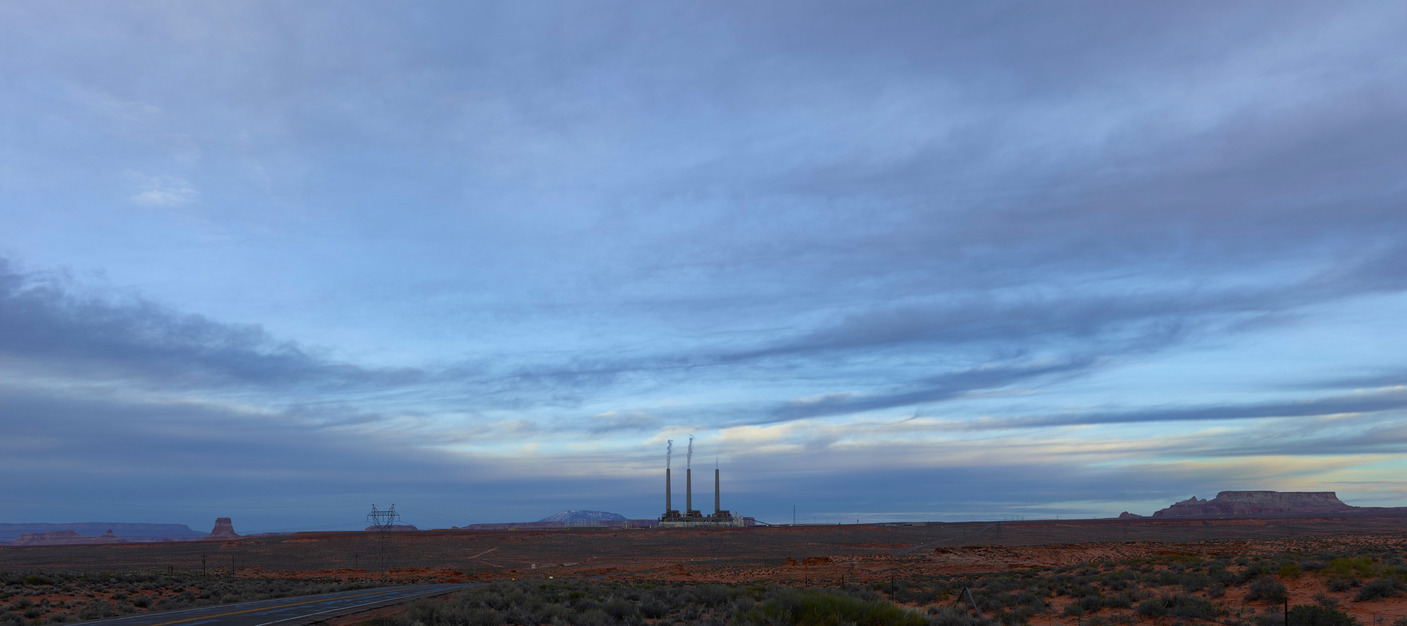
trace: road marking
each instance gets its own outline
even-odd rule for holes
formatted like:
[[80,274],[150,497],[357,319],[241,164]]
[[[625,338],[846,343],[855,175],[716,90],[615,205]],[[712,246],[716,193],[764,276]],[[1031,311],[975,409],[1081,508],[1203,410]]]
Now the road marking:
[[381,601],[378,600],[357,605],[342,607],[336,607],[319,612],[279,619],[257,625],[260,626],[265,626],[295,619],[301,619],[341,610],[352,609],[374,605]]
[[394,593],[386,590],[355,595],[345,596],[337,598],[326,598],[301,602],[257,608],[212,615],[207,615],[153,624],[149,626],[166,626],[183,623],[242,614],[296,606],[334,601],[344,599]]

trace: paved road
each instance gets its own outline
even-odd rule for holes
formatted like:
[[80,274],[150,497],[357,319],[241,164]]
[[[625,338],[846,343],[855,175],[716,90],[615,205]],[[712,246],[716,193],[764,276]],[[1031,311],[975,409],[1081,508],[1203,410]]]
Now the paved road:
[[204,625],[227,626],[294,626],[313,623],[338,616],[401,603],[414,598],[435,596],[474,586],[469,584],[439,584],[387,587],[205,607],[158,613],[152,613],[88,622],[82,626],[191,626]]

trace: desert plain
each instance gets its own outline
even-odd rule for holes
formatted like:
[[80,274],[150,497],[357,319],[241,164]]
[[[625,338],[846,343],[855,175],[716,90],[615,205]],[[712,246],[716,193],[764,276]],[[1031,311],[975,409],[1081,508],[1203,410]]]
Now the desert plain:
[[[57,546],[0,547],[0,572],[7,584],[0,591],[0,615],[26,615],[22,623],[40,624],[80,617],[66,608],[107,601],[116,615],[174,605],[168,598],[221,600],[222,594],[207,591],[212,585],[229,588],[241,581],[289,581],[288,590],[431,581],[563,585],[582,582],[609,588],[655,590],[793,588],[863,595],[868,600],[889,602],[929,617],[963,610],[972,618],[1004,623],[1067,624],[1169,623],[1282,624],[1286,607],[1321,607],[1365,624],[1407,624],[1407,517],[1357,516],[1307,518],[1068,520],[689,529],[574,528],[561,530],[322,532],[216,541]],[[168,588],[134,589],[123,584],[123,572],[144,572],[169,578]],[[55,576],[101,582],[87,585],[35,585]],[[135,590],[148,596],[146,608],[122,604]],[[670,617],[648,618],[635,613],[620,622],[669,623]],[[725,613],[699,614],[726,623]]]

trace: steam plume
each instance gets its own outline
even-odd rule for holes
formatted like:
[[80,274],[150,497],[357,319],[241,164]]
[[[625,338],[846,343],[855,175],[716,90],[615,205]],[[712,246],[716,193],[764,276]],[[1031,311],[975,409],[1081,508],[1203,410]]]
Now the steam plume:
[[672,439],[667,440],[667,447],[666,466],[668,470],[670,467],[670,461],[672,454]]
[[689,439],[687,454],[686,459],[686,468],[691,468],[691,462],[693,450],[693,444],[694,436],[690,434]]

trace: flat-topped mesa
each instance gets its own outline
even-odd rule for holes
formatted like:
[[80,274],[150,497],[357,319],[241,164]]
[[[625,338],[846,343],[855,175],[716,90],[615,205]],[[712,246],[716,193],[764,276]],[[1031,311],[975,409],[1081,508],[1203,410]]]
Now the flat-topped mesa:
[[1346,504],[1339,500],[1335,492],[1222,491],[1211,501],[1194,497],[1153,513],[1153,517],[1248,517],[1291,516],[1305,514],[1319,514],[1351,512],[1358,508]]

